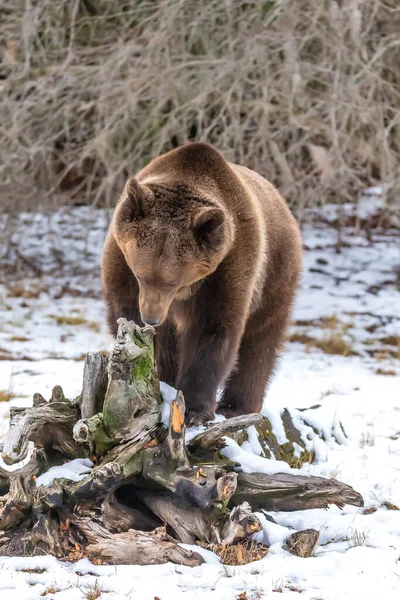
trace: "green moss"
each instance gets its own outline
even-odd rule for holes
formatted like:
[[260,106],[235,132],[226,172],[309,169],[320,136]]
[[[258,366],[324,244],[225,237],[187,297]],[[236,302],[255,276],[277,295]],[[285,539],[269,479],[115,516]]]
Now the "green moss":
[[[277,460],[282,460],[294,468],[299,468],[305,463],[311,463],[314,458],[314,453],[307,450],[299,432],[293,424],[289,413],[286,409],[282,414],[282,421],[288,441],[283,444],[279,444],[272,430],[271,422],[265,418],[264,422],[256,427],[260,443],[267,458],[271,458],[271,452]],[[300,456],[296,456],[295,443],[302,448]]]
[[214,465],[220,467],[228,472],[233,471],[236,466],[239,466],[239,463],[233,461],[228,458],[221,455],[215,447],[213,450],[207,450],[201,449],[197,450],[193,453],[188,452],[188,457],[190,464],[192,468],[200,466]]
[[272,426],[269,420],[266,417],[260,425],[256,426],[257,431],[260,444],[266,457],[271,458],[272,453],[276,456],[280,448],[275,436],[272,431]]
[[103,413],[99,413],[86,420],[86,424],[90,431],[93,436],[93,440],[95,445],[96,455],[100,456],[103,455],[115,445],[115,440],[111,437],[110,437],[105,428],[104,423]]
[[132,381],[147,380],[150,376],[154,367],[154,360],[149,350],[149,353],[140,355],[135,361],[131,371]]
[[248,441],[249,437],[246,429],[244,429],[236,432],[228,433],[227,432],[227,437],[231,437],[240,447],[246,441]]
[[150,384],[152,380],[151,375],[154,370],[154,349],[152,337],[146,333],[136,329],[134,332],[132,342],[139,348],[143,350],[142,354],[133,360],[134,364],[131,368],[131,375],[132,381],[148,381]]
[[153,346],[153,342],[152,337],[148,333],[135,329],[132,341],[140,348],[147,348],[148,351],[154,353]]

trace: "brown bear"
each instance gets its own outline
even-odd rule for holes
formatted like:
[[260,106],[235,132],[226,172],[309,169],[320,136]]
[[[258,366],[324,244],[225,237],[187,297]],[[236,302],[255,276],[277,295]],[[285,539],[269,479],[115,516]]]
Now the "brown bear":
[[156,326],[155,359],[161,380],[183,391],[187,407],[186,422],[192,426],[214,418],[217,390],[225,388],[217,411],[228,416],[260,411],[266,386],[272,375],[278,352],[284,337],[301,268],[301,239],[297,224],[285,202],[273,185],[248,168],[227,162],[221,153],[207,143],[191,142],[154,159],[134,177],[129,179],[117,205],[103,249],[102,262],[102,279],[110,329],[115,335],[119,316]]

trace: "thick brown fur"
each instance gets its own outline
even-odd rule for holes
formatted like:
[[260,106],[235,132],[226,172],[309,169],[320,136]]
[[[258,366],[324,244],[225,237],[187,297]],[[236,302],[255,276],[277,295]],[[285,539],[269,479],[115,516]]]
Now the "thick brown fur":
[[216,149],[204,143],[190,143],[159,157],[128,181],[115,212],[103,250],[102,277],[110,329],[115,335],[117,318],[123,317],[152,324],[161,323],[156,330],[156,360],[160,379],[182,390],[186,399],[188,424],[197,424],[212,418],[216,407],[216,395],[219,388],[225,388],[218,410],[227,416],[260,411],[266,386],[272,375],[278,352],[282,345],[301,268],[301,239],[296,222],[278,191],[265,179],[245,167],[228,163]]

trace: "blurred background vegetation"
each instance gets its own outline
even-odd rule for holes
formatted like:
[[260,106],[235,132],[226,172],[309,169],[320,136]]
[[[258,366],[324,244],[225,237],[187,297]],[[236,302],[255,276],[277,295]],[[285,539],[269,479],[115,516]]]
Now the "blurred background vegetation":
[[400,164],[400,2],[394,0],[0,0],[0,204],[3,209],[17,210],[64,204],[114,205],[126,179],[155,156],[189,140],[206,140],[216,145],[230,160],[250,166],[274,182],[299,214],[306,207],[329,202],[357,202],[361,189],[384,181],[389,199],[399,198]]

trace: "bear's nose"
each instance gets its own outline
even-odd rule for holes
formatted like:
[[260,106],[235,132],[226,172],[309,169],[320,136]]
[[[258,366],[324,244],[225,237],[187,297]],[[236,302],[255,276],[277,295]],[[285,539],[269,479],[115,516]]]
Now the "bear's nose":
[[152,326],[156,326],[159,324],[160,324],[161,319],[154,317],[142,316],[142,319],[145,324]]

